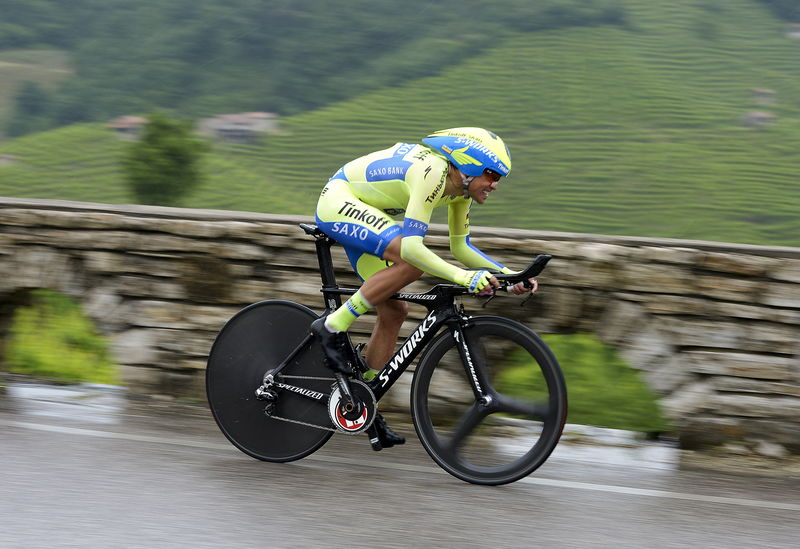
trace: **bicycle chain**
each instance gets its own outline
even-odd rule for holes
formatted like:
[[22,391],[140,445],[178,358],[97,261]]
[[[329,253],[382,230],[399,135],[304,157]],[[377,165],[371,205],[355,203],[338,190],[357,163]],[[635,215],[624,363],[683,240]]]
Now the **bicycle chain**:
[[291,419],[278,416],[274,415],[266,414],[269,418],[302,425],[310,427],[328,431],[337,432],[338,430],[334,428],[330,427],[326,427],[305,422],[298,420]]
[[[282,421],[289,422],[328,431],[337,432],[338,430],[332,427],[327,427],[309,423],[298,420],[282,417],[270,414],[265,414],[270,418]],[[335,382],[335,378],[330,378],[311,376],[288,375],[280,374],[277,376],[282,379],[288,378],[295,379],[303,379]]]
[[[267,417],[282,421],[288,422],[337,433],[342,432],[342,431],[333,427],[327,427],[297,420],[283,417],[267,413],[265,409],[265,414]],[[277,376],[281,379],[301,379],[336,382],[336,378],[330,378],[314,376],[305,376],[280,374]],[[347,434],[357,434],[355,433],[344,433]],[[375,405],[373,397],[373,406]]]

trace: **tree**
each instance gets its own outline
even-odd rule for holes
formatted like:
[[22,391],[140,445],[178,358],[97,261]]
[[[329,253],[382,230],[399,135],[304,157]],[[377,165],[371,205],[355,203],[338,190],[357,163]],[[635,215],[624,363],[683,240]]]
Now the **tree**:
[[123,160],[123,166],[128,184],[138,203],[155,205],[174,206],[180,205],[186,197],[202,183],[200,160],[208,147],[205,142],[193,136],[191,124],[170,118],[162,114],[154,114],[149,117],[140,140],[134,143],[127,152]]
[[47,129],[50,124],[50,113],[52,101],[49,93],[40,85],[31,81],[25,81],[20,88],[14,98],[14,113],[6,128],[9,136],[15,137]]

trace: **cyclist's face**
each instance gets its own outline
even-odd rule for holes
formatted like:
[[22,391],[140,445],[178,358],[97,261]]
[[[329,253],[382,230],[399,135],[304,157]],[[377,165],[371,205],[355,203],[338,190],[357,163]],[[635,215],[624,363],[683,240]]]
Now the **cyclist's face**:
[[469,193],[472,199],[480,204],[484,203],[488,199],[489,193],[497,189],[499,182],[501,176],[495,172],[488,170],[486,170],[482,175],[474,178],[469,186]]

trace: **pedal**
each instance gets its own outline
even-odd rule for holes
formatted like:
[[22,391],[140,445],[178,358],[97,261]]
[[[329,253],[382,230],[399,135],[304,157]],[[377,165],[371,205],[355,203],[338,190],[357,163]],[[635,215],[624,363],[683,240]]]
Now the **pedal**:
[[374,451],[381,451],[383,448],[380,441],[375,425],[373,424],[367,429],[367,433],[371,446]]

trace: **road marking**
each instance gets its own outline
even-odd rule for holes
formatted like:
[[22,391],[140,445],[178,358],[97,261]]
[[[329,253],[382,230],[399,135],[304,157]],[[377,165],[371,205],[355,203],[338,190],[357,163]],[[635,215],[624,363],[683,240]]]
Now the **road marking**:
[[216,449],[232,449],[232,444],[204,442],[206,441],[180,440],[150,436],[122,433],[81,428],[25,422],[12,421],[0,419],[0,425],[22,428],[32,430],[50,432],[73,435],[94,437],[139,442],[159,444],[166,444],[199,448]]
[[517,482],[529,484],[605,492],[639,496],[716,503],[783,510],[800,511],[800,504],[726,497],[648,489],[620,486],[567,481],[535,477],[527,477]]
[[[733,505],[791,511],[800,511],[800,504],[698,494],[612,485],[561,480],[538,477],[526,477],[516,482],[526,484],[627,495]],[[150,436],[36,423],[7,420],[0,418],[0,425],[25,429],[63,434],[159,444],[165,444],[197,448],[230,450],[234,447],[230,444],[185,439],[181,440],[154,436]],[[370,463],[370,466],[400,471],[437,474],[443,471],[434,467],[388,462]],[[363,460],[338,456],[329,456],[318,454],[304,458],[304,461],[312,461],[363,467]]]

